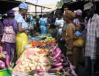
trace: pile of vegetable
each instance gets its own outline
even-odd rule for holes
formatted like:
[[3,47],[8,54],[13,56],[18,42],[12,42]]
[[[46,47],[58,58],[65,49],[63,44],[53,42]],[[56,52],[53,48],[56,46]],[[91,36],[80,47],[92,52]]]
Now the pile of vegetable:
[[[71,67],[73,67],[68,60],[68,58],[64,56],[64,53],[63,55],[59,47],[57,46],[56,41],[54,38],[48,38],[47,36],[47,38],[41,41],[34,41],[28,42],[30,43],[25,46],[25,51],[23,51],[27,53],[23,54],[23,57],[16,62],[18,62],[16,68],[15,66],[15,71],[20,72],[27,72],[32,75],[44,76],[44,72],[52,73],[56,74],[60,76],[77,76],[73,70],[73,68]],[[25,58],[24,56],[27,54],[27,55]],[[33,51],[33,55],[32,53]]]
[[[29,49],[25,49],[28,51],[23,51],[27,53],[23,54],[25,53],[22,54],[26,55],[26,54],[28,55],[23,57],[19,60],[22,60],[20,62],[18,61],[16,66],[14,70],[18,72],[29,72],[33,70],[42,69],[44,71],[46,71],[51,67],[47,65],[48,61],[48,57],[47,59],[46,54],[48,51],[47,49],[42,49],[36,48],[38,49],[34,48],[32,48],[30,49],[28,50]],[[34,52],[33,54],[31,53]]]
[[43,46],[42,42],[38,41],[33,41],[35,40],[31,41],[28,43],[32,45],[32,47]]
[[10,58],[7,53],[6,51],[3,51],[3,47],[1,45],[0,47],[0,70],[7,68],[8,69],[11,71],[10,62]]
[[33,70],[27,74],[30,76],[44,76],[44,72],[43,69],[35,69],[37,70]]
[[44,40],[41,41],[46,44],[48,43],[53,44],[57,43],[56,42],[55,38],[52,38],[48,37]]
[[62,55],[60,48],[58,48],[57,46],[53,48],[49,51],[51,53],[48,54],[49,60],[50,58],[49,65],[51,65],[51,68],[47,71],[50,73],[54,73],[59,75],[60,76],[76,76],[75,72],[73,71],[72,66],[68,60],[69,59],[65,57],[63,53]]
[[26,49],[28,47],[32,47],[30,46],[35,47],[42,47],[47,45],[45,44],[56,44],[56,42],[55,38],[47,38],[41,41],[33,41],[35,40],[30,41],[28,45],[27,44]]

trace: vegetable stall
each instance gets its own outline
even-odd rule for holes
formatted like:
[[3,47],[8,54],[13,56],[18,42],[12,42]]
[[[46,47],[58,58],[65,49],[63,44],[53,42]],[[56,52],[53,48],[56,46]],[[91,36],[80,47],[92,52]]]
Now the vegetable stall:
[[24,51],[18,60],[17,59],[16,65],[13,70],[13,76],[17,75],[18,76],[19,73],[19,75],[20,76],[20,74],[23,74],[23,76],[53,76],[51,75],[56,76],[77,76],[74,71],[73,68],[73,66],[69,63],[68,58],[65,57],[63,53],[62,55],[61,49],[59,48],[57,43],[56,42],[55,38],[52,38],[50,34],[45,34],[47,35],[40,35],[33,37],[32,37],[29,39],[29,43],[24,47]]

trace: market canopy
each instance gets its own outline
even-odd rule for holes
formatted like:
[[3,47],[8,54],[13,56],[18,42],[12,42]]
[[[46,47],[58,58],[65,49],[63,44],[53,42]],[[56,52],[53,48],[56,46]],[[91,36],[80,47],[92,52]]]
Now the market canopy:
[[8,10],[13,8],[17,6],[21,3],[20,1],[10,0],[0,0],[0,14],[3,14],[7,12]]
[[[87,3],[91,1],[86,0],[78,0],[80,1],[68,2],[63,4],[61,8],[57,8],[60,10],[63,12],[64,12],[64,8],[67,7],[71,10],[74,10],[72,11],[79,9],[83,10],[84,3],[85,4]],[[99,0],[93,0],[96,7],[96,9],[95,9],[98,14],[99,14],[99,9],[98,11],[99,5]]]

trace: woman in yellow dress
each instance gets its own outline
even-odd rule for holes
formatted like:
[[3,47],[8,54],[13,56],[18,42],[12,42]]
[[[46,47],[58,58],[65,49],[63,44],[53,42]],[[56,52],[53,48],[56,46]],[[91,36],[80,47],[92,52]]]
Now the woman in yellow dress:
[[26,3],[22,2],[19,6],[19,12],[15,17],[16,23],[17,21],[18,31],[16,37],[16,48],[17,54],[17,58],[19,58],[22,53],[24,49],[24,47],[28,42],[28,37],[27,32],[33,28],[31,28],[29,27],[27,23],[26,23],[24,18],[26,14],[28,9],[28,5]]

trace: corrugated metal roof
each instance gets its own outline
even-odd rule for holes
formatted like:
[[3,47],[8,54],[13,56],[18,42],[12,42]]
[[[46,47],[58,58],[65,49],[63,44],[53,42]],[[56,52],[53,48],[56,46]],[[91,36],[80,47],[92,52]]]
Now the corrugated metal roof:
[[10,0],[0,0],[0,14],[6,13],[7,11],[19,5],[20,3],[20,1]]

